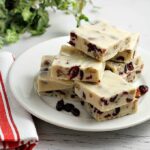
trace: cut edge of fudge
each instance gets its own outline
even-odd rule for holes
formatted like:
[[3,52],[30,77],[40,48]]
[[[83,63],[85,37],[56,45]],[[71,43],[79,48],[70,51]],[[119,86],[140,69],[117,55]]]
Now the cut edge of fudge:
[[98,121],[102,121],[109,120],[122,117],[128,115],[132,114],[136,112],[137,112],[138,106],[138,101],[137,99],[135,100],[134,101],[122,106],[116,108],[112,110],[104,112],[102,112],[96,108],[92,105],[88,103],[84,102],[86,103],[83,103],[84,107],[83,105],[84,108],[89,114],[90,115],[96,120]]
[[[118,52],[127,47],[130,41],[131,34],[129,32],[119,29],[114,26],[107,24],[109,23],[103,22],[101,22],[94,25],[87,25],[81,26],[78,28],[77,28],[70,33],[70,44],[75,47],[81,51],[82,51],[88,55],[100,61],[105,61],[115,56]],[[111,29],[113,35],[110,35],[111,31],[110,33]],[[96,29],[95,27],[97,27],[97,31]]]
[[129,62],[128,63],[124,63],[111,61],[111,60],[106,62],[106,68],[104,69],[109,70],[123,77],[126,81],[131,82],[133,82],[136,78],[137,80],[138,75],[141,73],[144,66],[143,62],[141,58],[141,56],[135,56],[135,58]]
[[117,56],[116,54],[113,58],[109,59],[116,62],[128,62],[132,60],[134,58],[138,43],[139,43],[140,34],[138,33],[132,33],[130,43],[129,41],[129,46],[124,50],[121,51],[117,53]]
[[[102,82],[98,84],[94,84],[84,83],[79,81],[75,81],[75,87],[74,85],[75,91],[75,93],[82,99],[86,102],[90,103],[91,104],[95,107],[101,111],[108,111],[117,107],[119,107],[122,105],[124,105],[134,101],[135,96],[137,88],[136,88],[129,83],[124,80],[123,78],[116,74],[111,72],[112,71],[105,71],[104,74]],[[122,89],[121,87],[122,85]]]
[[46,81],[45,79],[45,81],[40,79],[39,75],[37,78],[37,91],[40,92],[52,91],[61,90],[73,88],[73,82],[69,82],[58,80],[53,79],[49,80]]

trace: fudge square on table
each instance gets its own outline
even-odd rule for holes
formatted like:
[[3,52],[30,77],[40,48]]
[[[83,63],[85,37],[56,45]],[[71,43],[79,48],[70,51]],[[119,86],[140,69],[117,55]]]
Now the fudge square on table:
[[123,50],[127,48],[125,47],[128,47],[131,37],[131,35],[129,32],[119,29],[114,26],[107,24],[109,23],[103,22],[98,22],[100,23],[84,25],[77,28],[70,33],[70,39],[69,43],[76,48],[88,55],[100,61],[105,61],[110,59],[115,56],[118,52]]
[[131,85],[131,84],[127,82],[118,75],[109,71],[105,71],[104,74],[103,79],[99,84],[95,84],[85,83],[79,81],[75,81],[75,93],[82,99],[86,102],[89,103],[101,111],[103,111],[102,112],[111,110],[134,101],[136,92],[136,88]]
[[90,82],[96,82],[94,83],[100,82],[103,76],[104,71],[105,67],[105,63],[101,62],[98,61],[88,56],[82,52],[75,48],[70,45],[63,45],[61,48],[60,54],[57,56],[55,58],[52,64],[51,71],[51,77],[59,79],[68,80],[78,80]]
[[111,60],[115,61],[116,62],[128,62],[132,60],[134,58],[136,51],[139,40],[140,34],[138,33],[132,33],[131,35],[131,39],[129,43],[129,46],[124,50],[117,53],[118,54],[114,56]]
[[105,112],[103,112],[94,107],[92,107],[94,106],[90,104],[85,102],[84,104],[83,102],[84,108],[95,120],[100,121],[108,120],[117,118],[122,117],[127,115],[132,114],[136,112],[138,107],[138,100],[135,100],[127,104],[116,108]]

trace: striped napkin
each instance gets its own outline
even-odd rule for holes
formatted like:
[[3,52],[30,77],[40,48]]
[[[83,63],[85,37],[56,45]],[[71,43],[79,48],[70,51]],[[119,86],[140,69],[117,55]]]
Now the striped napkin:
[[7,52],[0,52],[0,149],[7,149],[26,150],[32,150],[33,148],[36,144],[38,140],[38,138],[35,126],[33,122],[32,118],[29,113],[26,112],[16,101],[11,93],[8,88],[6,90],[7,81],[7,77],[9,70],[11,66],[14,61],[14,59],[11,53]]

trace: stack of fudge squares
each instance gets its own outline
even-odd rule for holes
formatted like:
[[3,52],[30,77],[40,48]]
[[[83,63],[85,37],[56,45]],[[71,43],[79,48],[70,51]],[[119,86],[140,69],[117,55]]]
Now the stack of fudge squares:
[[124,116],[130,114],[137,112],[138,100],[136,97],[137,87],[134,87],[132,82],[138,77],[141,72],[143,67],[143,63],[140,56],[137,55],[136,51],[137,45],[139,41],[139,33],[131,33],[117,28],[105,22],[100,22],[95,24],[87,24],[79,27],[74,30],[70,33],[70,41],[66,44],[62,46],[59,54],[55,56],[43,56],[41,65],[41,69],[37,79],[37,90],[40,95],[55,93],[66,96],[70,95],[70,97],[78,96],[82,103],[83,107],[95,120],[100,121],[112,119]]

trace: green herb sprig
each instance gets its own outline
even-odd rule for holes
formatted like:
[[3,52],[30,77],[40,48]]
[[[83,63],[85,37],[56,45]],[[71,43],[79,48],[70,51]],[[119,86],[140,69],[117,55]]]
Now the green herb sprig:
[[60,10],[66,13],[67,14],[71,14],[74,16],[77,23],[77,26],[79,26],[82,20],[87,21],[89,20],[87,16],[83,14],[83,10],[85,6],[90,0],[0,0],[0,49],[3,45],[13,43],[19,40],[20,35],[26,32],[28,32],[33,36],[39,35],[43,34],[48,26],[49,18],[48,13],[46,7],[50,7],[54,10]]

